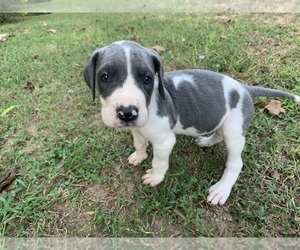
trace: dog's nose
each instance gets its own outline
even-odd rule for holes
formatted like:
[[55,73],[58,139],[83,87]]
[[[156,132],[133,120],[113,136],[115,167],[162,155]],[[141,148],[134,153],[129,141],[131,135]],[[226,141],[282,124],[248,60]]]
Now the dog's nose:
[[135,120],[138,116],[138,109],[137,107],[132,105],[125,107],[123,105],[119,107],[118,107],[116,111],[119,118],[120,119],[127,122]]

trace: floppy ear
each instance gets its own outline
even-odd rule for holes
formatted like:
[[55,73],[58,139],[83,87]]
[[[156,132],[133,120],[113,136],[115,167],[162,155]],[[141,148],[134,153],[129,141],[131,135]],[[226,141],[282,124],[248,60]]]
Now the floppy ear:
[[83,73],[83,74],[85,81],[91,90],[92,92],[93,101],[95,100],[96,84],[96,71],[97,63],[99,56],[101,52],[101,49],[98,49],[94,51]]
[[157,54],[155,50],[150,50],[152,58],[153,58],[154,65],[155,67],[155,71],[158,75],[158,90],[161,97],[165,100],[165,95],[163,83],[163,75],[164,73],[162,63],[160,59],[158,54]]

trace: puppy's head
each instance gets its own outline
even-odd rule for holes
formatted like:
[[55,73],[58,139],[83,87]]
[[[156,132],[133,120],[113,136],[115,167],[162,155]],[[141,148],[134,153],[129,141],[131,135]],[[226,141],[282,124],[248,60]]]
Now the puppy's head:
[[165,99],[163,83],[163,70],[161,62],[158,55],[155,51],[145,48],[135,42],[127,41],[116,42],[108,46],[95,50],[92,55],[87,66],[84,71],[84,79],[91,90],[94,100],[96,93],[96,89],[98,89],[102,106],[101,111],[103,120],[106,125],[112,127],[127,127],[125,126],[142,127],[148,122],[148,109],[151,98],[158,91],[161,98]]

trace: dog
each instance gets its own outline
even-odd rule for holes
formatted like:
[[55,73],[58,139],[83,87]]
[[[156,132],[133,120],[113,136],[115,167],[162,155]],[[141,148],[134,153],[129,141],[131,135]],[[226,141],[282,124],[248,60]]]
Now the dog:
[[238,177],[243,165],[241,154],[244,147],[246,133],[254,113],[254,100],[256,96],[278,97],[291,99],[300,103],[300,97],[286,92],[261,87],[247,86],[225,75],[207,70],[189,69],[164,73],[162,63],[157,52],[132,41],[118,41],[102,48],[96,49],[92,54],[83,74],[85,81],[91,90],[94,101],[97,89],[100,96],[102,120],[107,126],[115,128],[128,128],[132,130],[135,152],[129,156],[128,162],[136,166],[148,157],[146,151],[149,141],[153,146],[153,152],[152,167],[142,176],[143,184],[153,187],[162,182],[169,167],[169,157],[176,140],[175,134],[181,134],[198,137],[198,146],[207,147],[217,144],[224,140],[228,154],[224,173],[219,181],[210,188],[207,201],[214,205],[223,205],[229,197],[232,188]]

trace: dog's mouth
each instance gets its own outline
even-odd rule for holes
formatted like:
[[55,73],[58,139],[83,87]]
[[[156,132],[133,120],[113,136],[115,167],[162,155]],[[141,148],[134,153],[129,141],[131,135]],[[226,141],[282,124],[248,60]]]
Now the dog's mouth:
[[103,121],[108,127],[117,128],[128,128],[132,127],[133,128],[142,127],[146,125],[148,121],[149,117],[149,115],[148,110],[139,106],[127,105],[129,106],[120,106],[116,108],[110,106],[106,107],[102,107],[101,112]]
[[116,119],[108,121],[109,120],[105,119],[103,120],[106,126],[113,128],[115,128],[122,129],[122,128],[126,129],[142,127],[146,125],[146,122],[141,122],[137,120],[132,121],[128,121],[126,122],[121,120],[117,118]]
[[117,127],[122,128],[122,127],[126,128],[135,127],[142,127],[146,125],[143,123],[142,124],[137,121],[133,121],[129,122],[120,121],[120,125],[119,123]]

